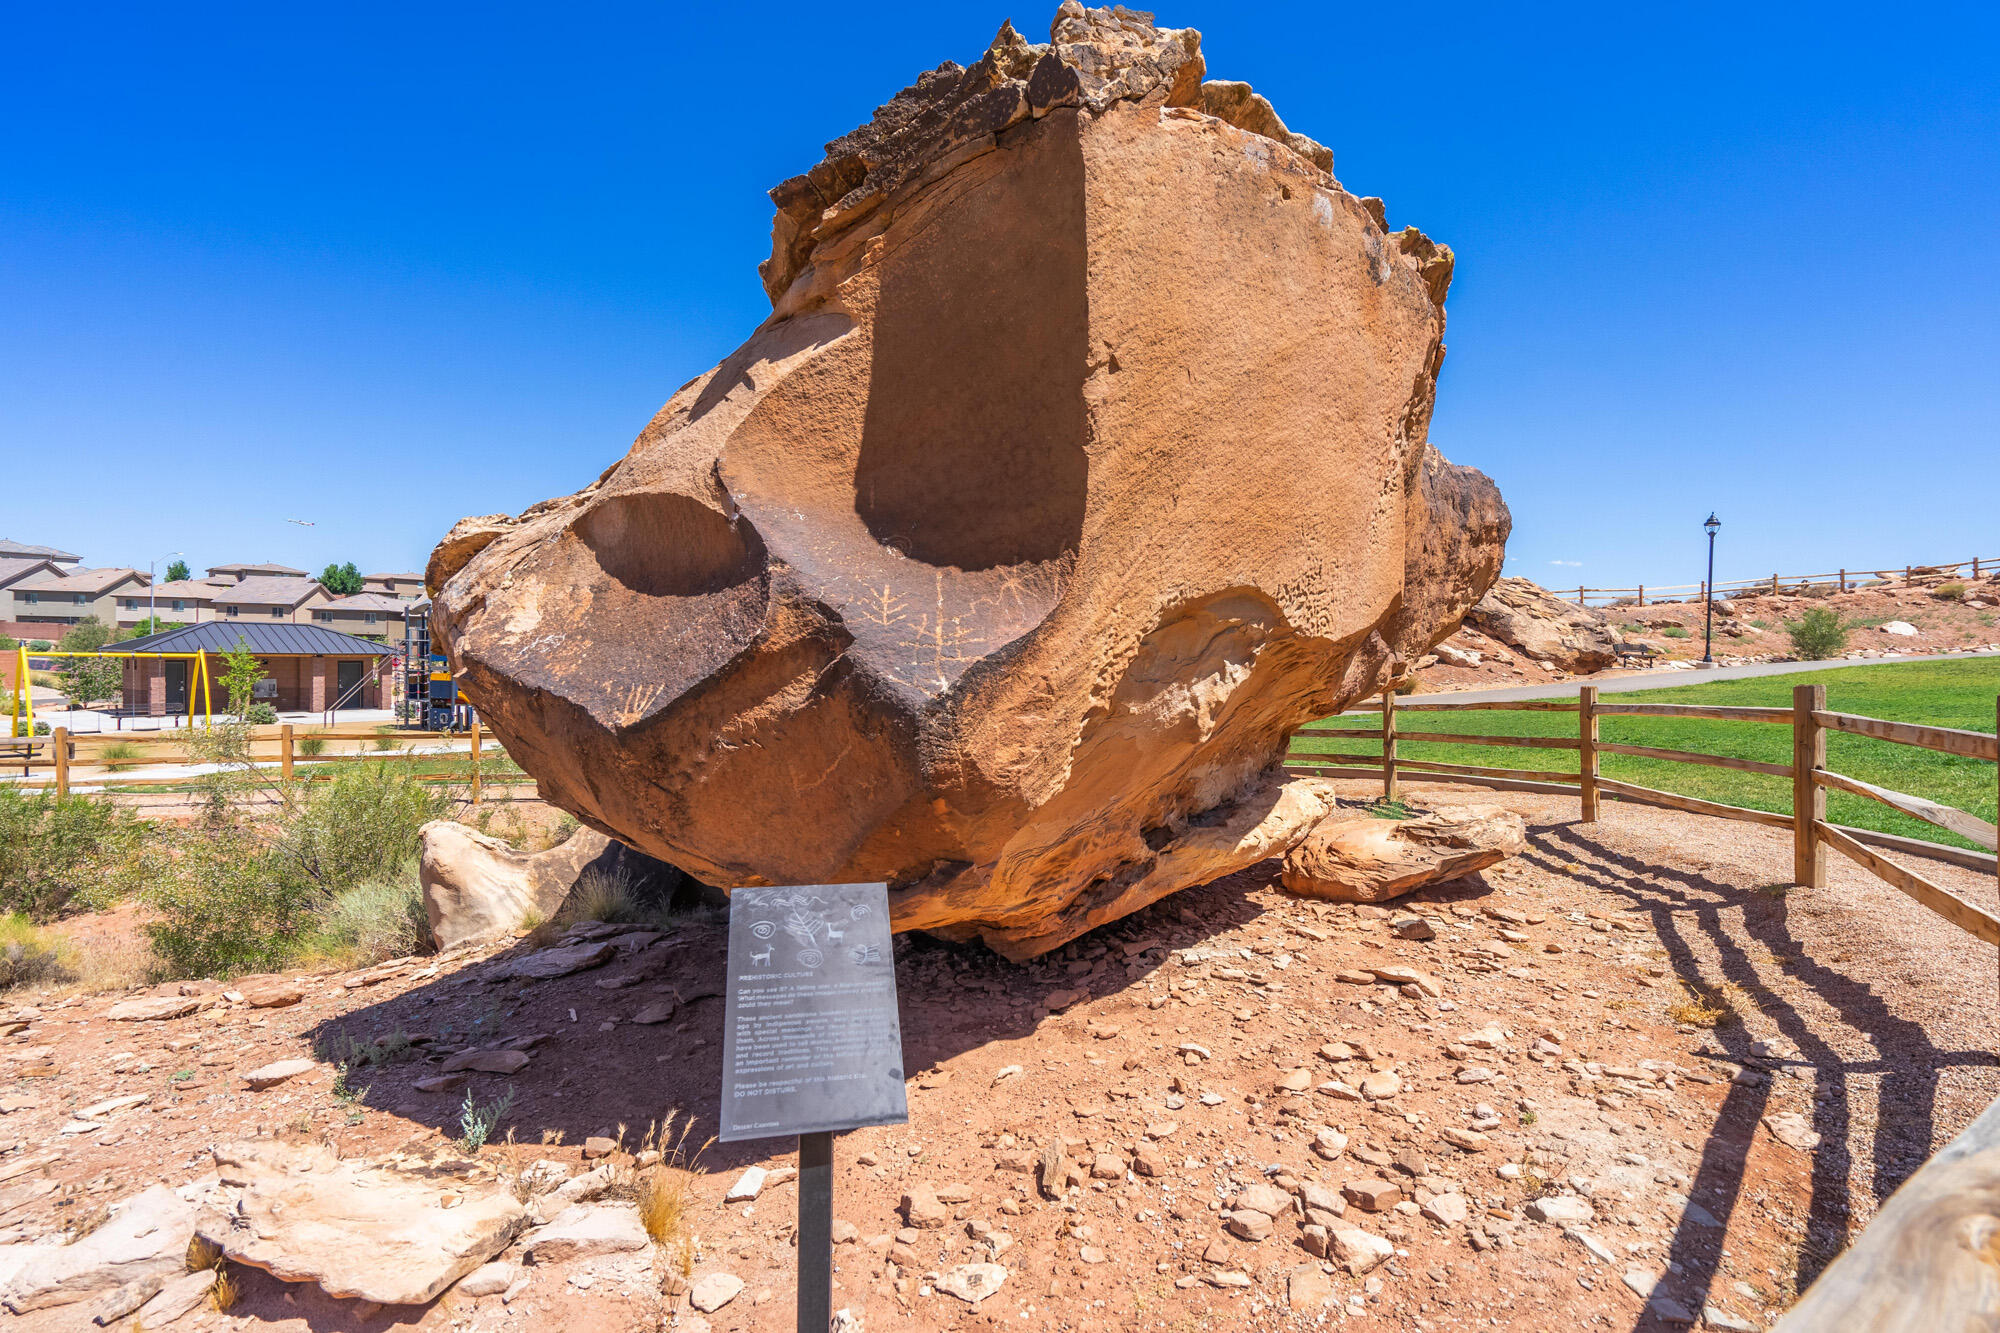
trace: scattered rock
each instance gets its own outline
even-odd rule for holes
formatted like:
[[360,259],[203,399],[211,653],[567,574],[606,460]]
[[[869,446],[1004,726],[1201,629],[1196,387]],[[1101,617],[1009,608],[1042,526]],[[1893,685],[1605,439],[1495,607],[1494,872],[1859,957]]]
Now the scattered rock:
[[464,1087],[469,1080],[464,1074],[451,1074],[415,1080],[414,1086],[417,1091],[429,1094],[444,1094],[455,1093]]
[[488,981],[518,980],[549,980],[603,965],[616,955],[616,949],[609,943],[601,941],[558,946],[537,951],[522,958],[498,965],[485,974]]
[[472,1297],[495,1295],[505,1292],[521,1275],[521,1269],[515,1264],[504,1261],[494,1261],[481,1266],[459,1281],[455,1289],[460,1294]]
[[168,1326],[207,1302],[210,1289],[214,1286],[218,1275],[215,1269],[210,1268],[192,1273],[185,1273],[165,1281],[159,1291],[138,1310],[135,1325],[147,1329],[156,1329]]
[[931,1230],[942,1229],[950,1219],[949,1212],[931,1187],[918,1185],[902,1196],[899,1210],[907,1225],[918,1230]]
[[1440,1136],[1447,1144],[1466,1152],[1482,1152],[1489,1144],[1488,1138],[1482,1133],[1456,1127],[1446,1127],[1440,1132]]
[[1524,1208],[1526,1213],[1532,1220],[1561,1225],[1577,1225],[1586,1224],[1594,1220],[1595,1214],[1591,1204],[1582,1198],[1571,1196],[1550,1196],[1529,1201]]
[[279,977],[246,977],[235,982],[235,988],[247,1006],[253,1008],[273,1008],[290,1006],[302,1002],[305,992],[300,985],[288,979]]
[[502,1049],[466,1051],[447,1058],[441,1067],[446,1074],[464,1071],[512,1075],[530,1064],[530,1057],[526,1052]]
[[741,1278],[726,1272],[711,1272],[695,1280],[688,1292],[690,1303],[701,1313],[710,1313],[726,1305],[740,1294],[745,1285]]
[[992,1263],[971,1263],[957,1266],[941,1274],[936,1283],[937,1289],[975,1305],[999,1291],[1007,1276],[1007,1270],[1000,1265]]
[[1520,814],[1497,807],[1465,806],[1403,820],[1340,817],[1324,820],[1285,856],[1281,882],[1287,890],[1303,896],[1349,902],[1373,903],[1392,899],[1429,884],[1460,878],[1517,854],[1525,847],[1525,822]]
[[1379,1179],[1365,1179],[1344,1184],[1341,1191],[1344,1198],[1353,1205],[1369,1212],[1383,1212],[1393,1207],[1403,1196],[1398,1184]]
[[106,1017],[112,1021],[156,1021],[181,1017],[193,1013],[204,1006],[204,998],[197,996],[160,996],[127,1000],[116,1003],[107,1011]]
[[262,1066],[240,1076],[249,1090],[264,1090],[311,1071],[317,1067],[317,1061],[301,1058],[276,1061]]
[[630,1022],[640,1025],[656,1025],[669,1021],[677,1011],[677,1006],[671,1001],[656,1001],[645,1006],[631,1017]]
[[1469,1203],[1463,1195],[1456,1193],[1444,1193],[1431,1196],[1421,1207],[1422,1215],[1442,1225],[1451,1226],[1463,1224],[1469,1216]]
[[523,1253],[536,1264],[558,1263],[596,1257],[600,1255],[644,1251],[650,1243],[634,1204],[575,1204],[529,1235]]
[[1795,1111],[1784,1111],[1769,1114],[1763,1117],[1763,1125],[1778,1141],[1800,1151],[1811,1151],[1820,1145],[1823,1137],[1812,1128],[1811,1121],[1804,1115]]
[[1379,1101],[1393,1098],[1402,1091],[1402,1080],[1392,1071],[1380,1071],[1365,1076],[1358,1087],[1364,1098],[1370,1101]]
[[731,1203],[753,1201],[760,1195],[766,1183],[767,1173],[765,1167],[753,1166],[746,1169],[729,1188],[724,1197],[724,1203]]
[[1394,1245],[1386,1239],[1358,1228],[1345,1227],[1331,1230],[1329,1237],[1329,1255],[1336,1262],[1346,1267],[1350,1275],[1358,1277],[1369,1272],[1394,1254]]
[[1323,1159],[1330,1161],[1339,1158],[1348,1146],[1348,1137],[1339,1131],[1331,1128],[1323,1128],[1315,1132],[1311,1151]]

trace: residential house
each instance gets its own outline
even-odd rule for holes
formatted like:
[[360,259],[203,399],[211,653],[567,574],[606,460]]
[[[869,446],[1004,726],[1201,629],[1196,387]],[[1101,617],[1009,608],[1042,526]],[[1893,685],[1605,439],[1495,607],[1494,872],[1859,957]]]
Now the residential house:
[[144,590],[149,584],[150,576],[145,572],[127,568],[76,569],[65,572],[47,571],[21,578],[5,590],[11,598],[12,621],[29,624],[71,625],[91,617],[110,627],[134,624],[145,616],[142,608],[137,614],[121,609],[121,601],[133,598],[133,589]]
[[349,634],[370,639],[402,638],[406,612],[411,609],[411,604],[396,597],[374,592],[366,592],[336,599],[313,608],[312,622]]
[[235,586],[231,580],[205,579],[190,579],[158,583],[121,600],[121,616],[142,620],[150,614],[156,614],[162,622],[198,623],[215,617],[214,601],[225,589]]
[[247,562],[209,567],[207,573],[210,579],[231,582],[239,582],[255,577],[304,578],[308,576],[308,571],[273,563],[252,564]]
[[60,576],[62,569],[46,557],[26,556],[13,556],[0,554],[0,591],[4,591],[20,581],[34,575],[53,573]]
[[365,575],[363,592],[379,594],[407,601],[423,600],[424,594],[424,583],[422,573],[378,573]]
[[80,565],[81,557],[52,547],[16,542],[10,539],[0,538],[0,560],[20,558],[42,559],[47,560],[58,566],[75,567]]
[[334,599],[318,582],[301,577],[249,576],[236,583],[226,583],[216,589],[212,596],[213,619],[221,620],[306,622],[310,620],[312,610]]

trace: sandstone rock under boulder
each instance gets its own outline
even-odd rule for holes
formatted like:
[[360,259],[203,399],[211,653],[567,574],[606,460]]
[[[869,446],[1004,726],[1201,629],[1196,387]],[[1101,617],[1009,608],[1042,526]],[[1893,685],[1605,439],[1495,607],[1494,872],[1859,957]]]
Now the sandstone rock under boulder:
[[[198,1232],[237,1262],[263,1269],[285,1281],[315,1281],[332,1296],[374,1301],[382,1305],[424,1304],[504,1250],[525,1224],[524,1206],[501,1184],[455,1179],[442,1182],[361,1161],[340,1161],[324,1145],[258,1140],[217,1147],[214,1154],[222,1184],[241,1189],[241,1200],[234,1214],[204,1218]],[[442,1206],[445,1182],[460,1199],[452,1208]]]
[[1496,577],[1510,520],[1490,480],[1445,462],[1428,442],[1453,255],[1332,179],[1329,154],[1243,85],[1208,81],[1197,32],[1065,0],[1044,45],[1004,27],[975,65],[932,69],[827,150],[825,161],[774,189],[773,254],[762,270],[774,313],[724,364],[675,393],[622,460],[579,494],[459,524],[432,555],[433,631],[483,717],[550,799],[594,828],[719,886],[889,880],[893,923],[1032,957],[1173,892],[1283,853],[1324,813],[1324,789],[1286,782],[1280,763],[1292,731],[1398,679],[1458,622]]
[[1350,902],[1372,903],[1393,899],[1424,886],[1468,875],[1518,853],[1525,847],[1525,822],[1520,814],[1496,807],[1472,806],[1428,813],[1404,821],[1363,816],[1326,819],[1285,856],[1281,879],[1286,890],[1304,896]]
[[531,912],[543,918],[554,917],[579,881],[592,873],[624,879],[634,890],[664,899],[685,886],[682,872],[589,829],[580,829],[558,846],[534,853],[516,851],[504,842],[455,821],[437,820],[422,826],[419,878],[431,931],[440,949],[495,938],[515,930]]
[[1605,613],[1563,600],[1526,578],[1499,578],[1465,616],[1466,624],[1526,655],[1573,673],[1592,673],[1615,665],[1617,638]]
[[103,1225],[69,1245],[42,1247],[17,1270],[0,1293],[0,1301],[15,1314],[73,1303],[121,1288],[131,1282],[181,1271],[187,1247],[195,1228],[197,1209],[163,1185],[156,1185],[119,1205]]

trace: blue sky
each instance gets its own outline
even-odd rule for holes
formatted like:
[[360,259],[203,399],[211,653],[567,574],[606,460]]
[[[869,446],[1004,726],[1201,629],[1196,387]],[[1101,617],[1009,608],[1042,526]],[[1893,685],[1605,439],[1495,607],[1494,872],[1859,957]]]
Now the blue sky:
[[[158,554],[416,569],[450,522],[575,490],[615,459],[670,392],[729,352],[768,311],[754,269],[768,249],[768,186],[801,169],[921,69],[980,52],[1007,8],[929,3],[846,10],[773,2],[748,11],[642,6],[15,6],[0,70],[0,535],[70,547],[94,563],[139,564]],[[1302,4],[1165,8],[1161,22],[1202,28],[1211,76],[1249,79],[1296,128],[1333,147],[1339,179],[1458,252],[1435,442],[1498,479],[1517,519],[1509,572],[1594,586],[1699,578],[1702,518],[1721,512],[1721,576],[2000,555],[2000,91],[1996,7],[1431,5],[1419,14]],[[1052,5],[1010,14],[1033,39],[1044,37]]]

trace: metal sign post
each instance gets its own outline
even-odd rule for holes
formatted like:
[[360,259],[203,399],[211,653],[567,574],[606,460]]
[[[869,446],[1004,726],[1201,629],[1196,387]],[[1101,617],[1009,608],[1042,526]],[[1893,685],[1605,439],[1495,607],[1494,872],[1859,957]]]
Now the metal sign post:
[[832,1148],[836,1132],[876,1124],[908,1122],[886,883],[737,889],[732,891],[719,1140],[730,1141],[797,1135],[799,1157],[798,1280],[798,1333],[827,1333],[831,1319]]

